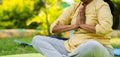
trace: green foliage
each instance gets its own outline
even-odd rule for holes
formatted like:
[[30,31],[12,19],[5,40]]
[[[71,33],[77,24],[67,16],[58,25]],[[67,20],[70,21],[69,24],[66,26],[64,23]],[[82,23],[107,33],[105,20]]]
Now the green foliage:
[[80,0],[73,0],[76,2],[80,2]]
[[45,35],[49,35],[49,29],[52,22],[53,24],[54,19],[55,21],[61,13],[63,9],[60,5],[59,2],[60,4],[59,0],[58,2],[54,0],[53,1],[49,0],[45,0],[47,1],[43,3],[47,5],[46,6],[41,8],[41,9],[38,16],[34,16],[32,19],[27,21],[27,25],[28,27],[31,23],[35,23],[39,24],[38,28],[37,26],[36,29],[40,29],[41,30],[40,34]]
[[37,15],[39,10],[40,10],[40,7],[44,6],[42,4],[44,3],[40,0],[3,0],[2,3],[2,5],[0,5],[0,9],[1,7],[0,12],[0,28],[3,29],[19,28],[27,28],[26,23],[26,21],[30,19],[35,15]]
[[54,6],[56,4],[62,3],[60,2],[63,0],[43,0],[46,1],[47,5],[52,6]]
[[113,2],[115,7],[114,11],[114,15],[113,24],[113,29],[118,29],[118,27],[120,24],[120,9],[119,11],[120,7],[120,0],[112,0],[112,2]]
[[120,15],[120,9],[119,11],[120,7],[120,0],[112,0],[115,6],[115,10],[118,15]]
[[112,0],[115,6],[115,9],[116,13],[120,15],[120,9],[119,11],[120,7],[120,0]]
[[37,15],[39,14],[39,11],[41,7],[44,7],[44,4],[42,0],[35,0],[34,3],[34,12],[35,10],[34,14]]
[[0,6],[1,10],[0,8],[0,29],[7,29],[20,28],[24,28],[24,29],[26,28],[39,29],[44,31],[40,33],[43,33],[48,34],[48,32],[50,25],[54,20],[58,18],[58,17],[62,11],[62,7],[59,5],[61,1],[62,0],[3,0],[1,5]]

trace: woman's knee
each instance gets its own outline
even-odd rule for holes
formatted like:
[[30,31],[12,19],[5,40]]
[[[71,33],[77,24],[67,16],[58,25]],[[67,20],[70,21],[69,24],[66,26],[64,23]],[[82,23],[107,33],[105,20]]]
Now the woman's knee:
[[32,42],[33,45],[37,43],[42,40],[43,36],[41,36],[37,35],[39,36],[34,36]]
[[100,43],[94,40],[89,40],[91,41],[87,41],[86,43],[90,50],[91,48],[91,51],[98,52],[102,53],[101,52],[103,53],[108,51],[107,50],[107,49]]
[[87,46],[90,46],[94,48],[103,47],[103,45],[97,41],[95,40],[90,40],[85,43]]
[[[94,53],[94,57],[95,56],[102,57],[101,56],[105,57],[109,57],[110,55],[109,56],[109,51],[100,43],[94,40],[89,40],[91,41],[86,42],[89,47],[89,48],[91,51],[90,52]],[[97,52],[97,53],[96,54],[96,52]],[[101,54],[102,55],[100,55],[100,54]],[[99,56],[98,56],[98,55],[99,55]]]

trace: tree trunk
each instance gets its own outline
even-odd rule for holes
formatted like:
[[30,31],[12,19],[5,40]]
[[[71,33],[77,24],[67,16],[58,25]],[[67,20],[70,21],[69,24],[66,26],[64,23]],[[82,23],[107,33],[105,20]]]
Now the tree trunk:
[[46,0],[44,0],[45,8],[46,20],[46,24],[48,28],[47,30],[48,32],[49,37],[51,35],[50,30],[50,25],[48,19],[48,17],[47,6]]
[[2,0],[0,0],[0,4],[2,4]]
[[119,23],[118,30],[120,30],[120,14],[119,17]]

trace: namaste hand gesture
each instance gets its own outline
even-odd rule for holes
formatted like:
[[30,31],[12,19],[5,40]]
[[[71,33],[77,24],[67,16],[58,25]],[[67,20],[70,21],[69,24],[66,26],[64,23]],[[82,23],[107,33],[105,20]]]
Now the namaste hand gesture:
[[85,12],[85,7],[87,6],[83,5],[79,8],[79,9],[76,20],[76,25],[79,29],[79,27],[83,29],[87,30],[91,32],[94,32],[95,34],[96,29],[95,31],[95,26],[91,25],[85,23],[86,19]]
[[77,16],[76,23],[76,25],[80,27],[82,24],[85,24],[85,18],[86,20],[85,11],[85,6],[81,6],[79,9]]

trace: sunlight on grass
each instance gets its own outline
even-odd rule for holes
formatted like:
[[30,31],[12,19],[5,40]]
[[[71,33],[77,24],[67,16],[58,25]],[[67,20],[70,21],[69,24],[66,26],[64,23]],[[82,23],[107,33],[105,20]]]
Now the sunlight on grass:
[[20,54],[33,53],[38,53],[36,50],[31,47],[27,46],[25,47],[15,43],[14,44],[14,40],[18,40],[22,42],[31,43],[32,39],[32,37],[22,37],[24,38],[20,37],[22,38],[15,38],[1,39],[0,37],[0,46],[1,44],[0,49],[0,56],[7,55]]
[[44,56],[38,53],[32,53],[30,54],[20,54],[12,55],[0,56],[3,57],[42,57]]
[[116,48],[120,48],[120,38],[112,38],[112,41],[111,42],[113,47]]
[[[120,48],[120,38],[112,38],[112,41],[111,42],[113,47],[116,48]],[[116,57],[120,57],[120,56],[113,56]]]

